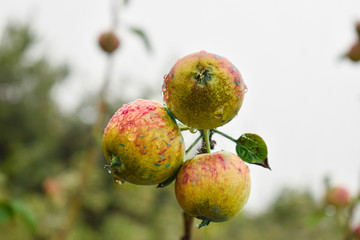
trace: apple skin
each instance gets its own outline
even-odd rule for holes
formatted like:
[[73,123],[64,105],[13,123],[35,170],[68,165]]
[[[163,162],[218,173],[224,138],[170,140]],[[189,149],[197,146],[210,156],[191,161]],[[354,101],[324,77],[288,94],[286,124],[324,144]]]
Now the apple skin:
[[337,208],[344,208],[349,205],[350,201],[350,195],[347,189],[341,186],[337,186],[328,190],[327,194],[326,192],[325,200],[326,204],[329,204],[334,206]]
[[221,151],[213,153],[200,154],[191,159],[186,161],[180,169],[175,182],[175,191],[178,202],[185,212],[191,216],[211,222],[221,222],[226,221],[237,215],[247,202],[250,193],[251,185],[250,175],[248,166],[236,155],[228,152]]
[[186,56],[178,60],[167,75],[164,77],[163,92],[163,97],[164,101],[172,113],[178,120],[192,128],[199,129],[212,129],[224,125],[236,116],[243,102],[244,96],[247,88],[238,69],[229,61],[225,58],[205,51],[201,51]]
[[172,177],[176,174],[183,161],[185,149],[183,138],[180,130],[177,124],[167,112],[164,106],[160,102],[140,99],[128,104],[124,104],[112,117],[109,122],[104,131],[102,144],[106,160],[110,165],[116,179],[122,182],[126,181],[134,184],[143,185],[149,185],[162,183]]

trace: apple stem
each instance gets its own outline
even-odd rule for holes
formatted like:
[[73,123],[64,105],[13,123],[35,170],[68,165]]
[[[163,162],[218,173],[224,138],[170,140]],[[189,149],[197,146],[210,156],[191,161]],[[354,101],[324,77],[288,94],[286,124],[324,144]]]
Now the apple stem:
[[206,152],[209,153],[211,152],[210,139],[210,130],[206,129],[207,130],[203,130],[202,133],[204,140],[206,148]]
[[214,129],[213,130],[214,132],[219,134],[228,139],[236,143],[237,143],[237,140],[226,134],[218,130]]
[[200,135],[191,145],[186,151],[185,153],[188,154],[195,145],[199,142],[202,137],[202,135]]
[[[210,150],[210,141],[211,135],[210,130],[203,130],[202,129],[201,134],[189,148],[187,152],[194,146],[195,146],[197,142],[201,139],[203,140],[202,143],[201,147],[198,149],[198,153],[196,154],[201,154],[209,152],[208,149]],[[185,212],[183,213],[184,225],[184,234],[181,238],[180,240],[191,240],[192,238],[192,227],[194,219],[194,218]],[[208,225],[210,223],[209,219],[204,222],[204,219],[203,222],[199,225],[199,229],[200,227]],[[208,143],[206,144],[206,136],[207,134]],[[207,224],[205,224],[206,222],[208,220]]]

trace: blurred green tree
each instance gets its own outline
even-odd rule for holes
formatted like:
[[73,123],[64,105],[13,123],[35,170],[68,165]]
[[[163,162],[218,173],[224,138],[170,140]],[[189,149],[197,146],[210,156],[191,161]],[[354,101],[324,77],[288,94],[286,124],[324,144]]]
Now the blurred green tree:
[[[70,70],[64,65],[52,66],[45,57],[34,57],[30,51],[36,43],[36,39],[28,25],[10,24],[3,33],[0,45],[0,233],[1,239],[51,239],[60,229],[67,216],[67,210],[74,194],[82,170],[86,164],[86,157],[89,145],[94,145],[91,125],[80,121],[77,115],[65,115],[60,112],[51,94],[53,88],[65,78]],[[82,207],[78,217],[71,228],[67,239],[77,239],[178,240],[182,233],[182,211],[176,201],[172,185],[163,189],[125,184],[119,187],[115,184],[103,168],[106,160],[100,159],[88,178],[82,194]],[[255,215],[244,212],[227,223],[215,223],[208,227],[193,231],[195,239],[240,239],[263,240],[342,239],[342,230],[337,227],[336,219],[323,213],[319,204],[310,193],[284,189],[264,213]],[[95,97],[84,100],[79,110],[94,105]],[[120,106],[120,102],[115,106],[109,106],[112,112]],[[318,213],[322,216],[322,221],[315,221]]]
[[0,45],[0,155],[0,198],[1,204],[0,215],[5,223],[19,213],[35,228],[35,223],[20,199],[25,199],[36,194],[43,194],[44,179],[55,175],[69,164],[70,157],[80,149],[84,149],[87,143],[87,134],[89,127],[61,114],[51,95],[53,87],[68,75],[68,69],[67,65],[52,66],[45,57],[36,58],[30,53],[37,41],[29,26],[15,23],[10,23],[3,33]]
[[13,185],[12,190],[13,195],[20,194],[25,190],[33,190],[37,191],[41,189],[41,182],[44,177],[56,169],[53,159],[61,157],[66,153],[66,149],[60,152],[56,145],[60,136],[63,136],[64,128],[63,120],[56,107],[54,102],[51,97],[51,90],[55,83],[66,77],[67,69],[65,66],[55,67],[50,66],[48,62],[45,58],[33,59],[29,51],[34,43],[35,38],[31,33],[28,27],[11,24],[5,30],[0,47],[0,119],[1,123],[0,128],[0,164],[2,171],[6,170],[8,180]]

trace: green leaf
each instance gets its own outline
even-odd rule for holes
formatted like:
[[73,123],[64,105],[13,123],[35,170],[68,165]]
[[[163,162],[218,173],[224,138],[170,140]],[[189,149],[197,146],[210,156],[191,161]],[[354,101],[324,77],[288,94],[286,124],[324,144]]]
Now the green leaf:
[[236,142],[237,143],[236,148],[237,155],[244,161],[251,164],[256,164],[262,166],[271,170],[269,164],[268,165],[267,147],[263,139],[259,136],[255,134],[250,133],[246,133],[241,136],[240,137]]
[[201,227],[208,226],[210,223],[212,221],[207,218],[204,218],[198,227],[199,230]]
[[150,42],[149,39],[146,34],[142,29],[135,27],[130,27],[130,31],[132,32],[142,39],[143,42],[147,51],[150,53],[152,52],[152,47]]
[[10,203],[11,206],[15,214],[18,214],[24,221],[33,231],[37,231],[37,228],[35,219],[28,209],[21,201],[17,200],[12,200]]
[[8,202],[0,202],[0,223],[4,223],[8,221],[8,220],[14,216],[14,212],[12,208]]

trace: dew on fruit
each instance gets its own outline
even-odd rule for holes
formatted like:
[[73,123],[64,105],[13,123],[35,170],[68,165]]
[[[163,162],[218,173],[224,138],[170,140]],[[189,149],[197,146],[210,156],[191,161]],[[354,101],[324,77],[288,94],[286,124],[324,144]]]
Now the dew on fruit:
[[167,90],[166,84],[165,83],[162,87],[162,93],[164,96],[164,94]]
[[111,174],[112,173],[111,168],[111,166],[109,165],[105,165],[104,167],[105,171],[106,169],[108,173]]
[[155,144],[158,149],[161,148],[161,142],[157,141],[156,140]]
[[216,119],[217,118],[221,118],[223,115],[224,110],[224,106],[219,107],[218,109],[216,109],[214,113]]
[[165,127],[166,125],[164,121],[158,121],[157,125],[160,127]]
[[151,106],[147,106],[147,109],[150,111],[152,111],[156,109],[157,108],[153,105],[149,105]]
[[192,129],[190,126],[189,131],[194,134],[195,133],[197,132],[197,129],[193,128]]
[[121,185],[125,183],[125,180],[116,176],[114,176],[114,179],[113,177],[115,183],[119,185]]
[[127,138],[128,138],[129,141],[134,141],[136,139],[136,135],[132,133],[130,133]]

